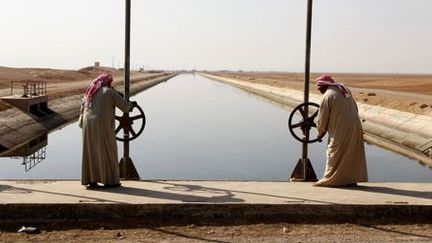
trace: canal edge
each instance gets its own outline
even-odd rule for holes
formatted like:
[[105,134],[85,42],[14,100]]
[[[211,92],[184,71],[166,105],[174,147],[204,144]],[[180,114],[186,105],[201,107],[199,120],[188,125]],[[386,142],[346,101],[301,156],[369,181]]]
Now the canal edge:
[[[14,108],[1,112],[4,115],[0,121],[1,125],[0,134],[0,146],[6,148],[0,151],[0,156],[5,153],[19,147],[37,137],[61,128],[71,123],[75,122],[78,118],[83,94],[75,94],[50,101],[50,108],[56,112],[56,115],[47,117],[43,119],[36,119],[16,108]],[[133,79],[134,82],[131,85],[131,95],[134,95],[168,80],[178,75],[178,73],[168,73],[154,77],[149,78],[147,77]],[[114,87],[120,91],[124,81],[123,79],[119,79],[118,83]]]
[[[421,116],[413,114],[409,115],[409,119],[404,120],[411,120],[414,125],[410,126],[406,126],[406,121],[399,124],[394,124],[394,122],[388,122],[388,117],[380,117],[379,115],[393,114],[400,115],[401,112],[380,107],[375,107],[370,105],[358,104],[359,108],[359,114],[363,123],[363,129],[365,134],[364,138],[366,142],[385,148],[421,162],[432,168],[432,158],[424,152],[429,152],[425,148],[432,140],[432,131],[426,130],[427,134],[419,134],[419,131],[424,131],[425,127],[432,123],[432,117]],[[297,90],[277,88],[272,87],[267,85],[247,83],[243,81],[235,79],[223,77],[205,73],[198,73],[202,76],[240,89],[278,103],[291,109],[303,102],[303,92]],[[320,97],[311,93],[310,98],[312,102],[319,102]],[[279,90],[284,90],[283,94]]]

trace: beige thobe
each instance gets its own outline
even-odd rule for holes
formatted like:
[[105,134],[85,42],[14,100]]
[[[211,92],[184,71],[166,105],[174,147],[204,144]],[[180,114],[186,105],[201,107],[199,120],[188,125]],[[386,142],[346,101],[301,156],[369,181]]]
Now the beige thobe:
[[92,102],[91,107],[83,111],[82,137],[83,141],[82,160],[82,172],[81,181],[82,185],[99,182],[107,185],[119,183],[119,172],[117,148],[115,137],[115,107],[117,107],[126,113],[132,105],[122,98],[117,91],[109,87],[102,87],[96,92],[92,98]]
[[357,106],[353,97],[345,98],[337,87],[329,86],[325,93],[323,94],[319,110],[317,125],[318,132],[321,134],[327,131],[328,133],[327,160],[326,167],[323,178],[314,185],[319,186],[340,186],[347,185],[359,182],[365,182],[368,180],[365,154],[363,138],[363,132],[361,122],[358,113]]

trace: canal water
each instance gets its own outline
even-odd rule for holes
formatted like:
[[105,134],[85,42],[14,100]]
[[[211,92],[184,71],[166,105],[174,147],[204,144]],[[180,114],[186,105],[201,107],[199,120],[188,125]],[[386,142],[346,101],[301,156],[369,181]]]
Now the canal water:
[[[131,157],[142,179],[239,180],[261,180],[284,181],[288,179],[301,155],[301,143],[293,139],[287,128],[287,121],[290,111],[270,101],[209,79],[191,74],[183,74],[132,97],[139,103],[146,113],[147,123],[143,134],[131,143]],[[36,153],[23,157],[16,154],[14,158],[6,157],[0,158],[0,179],[79,179],[81,167],[81,130],[75,122],[33,142],[32,146],[37,149]],[[365,144],[369,177],[370,181],[377,182],[432,182],[432,169],[418,162],[375,146]],[[309,156],[318,177],[322,176],[325,166],[325,153],[326,139],[322,142],[309,145]],[[122,143],[118,142],[119,155],[122,155]]]

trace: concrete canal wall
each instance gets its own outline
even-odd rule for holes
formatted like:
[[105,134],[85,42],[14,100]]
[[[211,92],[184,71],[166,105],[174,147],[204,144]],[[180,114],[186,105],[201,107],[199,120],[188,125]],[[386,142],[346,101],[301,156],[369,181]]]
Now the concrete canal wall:
[[[16,148],[34,138],[50,132],[52,130],[74,121],[78,118],[83,94],[78,94],[49,101],[49,108],[55,112],[55,114],[42,119],[32,116],[16,108],[9,109],[0,113],[0,155],[7,150]],[[178,74],[168,74],[166,75],[162,75],[149,79],[145,78],[139,79],[141,78],[134,79],[130,86],[130,93],[133,95],[167,80],[177,75]],[[123,87],[116,87],[118,91],[122,91]]]
[[[394,110],[381,107],[358,103],[359,113],[365,133],[364,137],[366,141],[399,153],[432,166],[431,152],[432,142],[432,117]],[[256,84],[229,78],[206,74],[201,73],[200,75],[244,90],[251,93],[264,97],[281,104],[291,109],[303,102],[303,92],[301,91],[282,88],[261,84]],[[319,103],[321,95],[310,94],[310,102]]]

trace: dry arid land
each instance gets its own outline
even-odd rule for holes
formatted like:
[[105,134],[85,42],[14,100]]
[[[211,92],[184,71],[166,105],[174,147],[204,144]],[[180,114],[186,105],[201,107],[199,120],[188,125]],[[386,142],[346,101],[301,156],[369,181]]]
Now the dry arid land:
[[[114,85],[120,86],[123,82],[117,81],[123,79],[125,73],[121,70],[107,67],[87,67],[77,70],[65,70],[41,68],[18,68],[0,67],[0,97],[7,96],[11,94],[11,81],[41,81],[47,83],[47,89],[49,100],[57,99],[83,93],[92,80],[100,74],[106,72],[112,74],[114,77]],[[131,77],[132,81],[136,77],[158,75],[158,73],[153,73],[147,72],[143,73],[135,72],[131,72]],[[10,105],[0,100],[0,112],[11,108]],[[14,86],[14,92],[21,92],[20,87]]]
[[[353,95],[357,102],[389,108],[402,111],[432,116],[432,74],[373,74],[327,73],[339,82],[344,84],[351,89]],[[286,73],[264,72],[213,72],[210,74],[215,74],[219,76],[237,79],[248,82],[262,84],[291,89],[304,90],[304,73]],[[317,93],[313,80],[325,73],[315,73],[311,75],[310,92]]]
[[0,242],[179,242],[183,243],[190,242],[242,242],[246,243],[259,242],[353,242],[432,242],[432,226],[412,224],[408,225],[379,225],[357,224],[282,224],[263,224],[220,226],[201,226],[192,224],[181,226],[156,226],[136,225],[128,228],[90,225],[81,226],[77,229],[64,229],[60,226],[54,227],[35,235],[20,234],[13,232],[0,232]]
[[[405,111],[417,114],[432,115],[432,74],[360,74],[338,73],[330,73],[336,80],[348,86],[351,90],[357,102]],[[117,79],[123,77],[123,71],[116,69],[105,67],[101,68],[89,67],[78,70],[64,70],[37,68],[16,68],[0,67],[0,96],[4,96],[10,94],[10,81],[44,81],[48,83],[48,93],[50,99],[54,99],[67,96],[74,94],[81,93],[92,79],[102,72],[111,72]],[[225,77],[229,77],[253,83],[267,84],[273,86],[300,90],[303,91],[304,87],[304,77],[303,73],[250,72],[249,72],[211,72],[214,74]],[[9,106],[0,100],[0,111],[7,109]],[[313,81],[310,83],[310,92],[317,93]],[[322,73],[317,73],[310,76],[312,81]],[[132,77],[138,73],[132,72]]]

